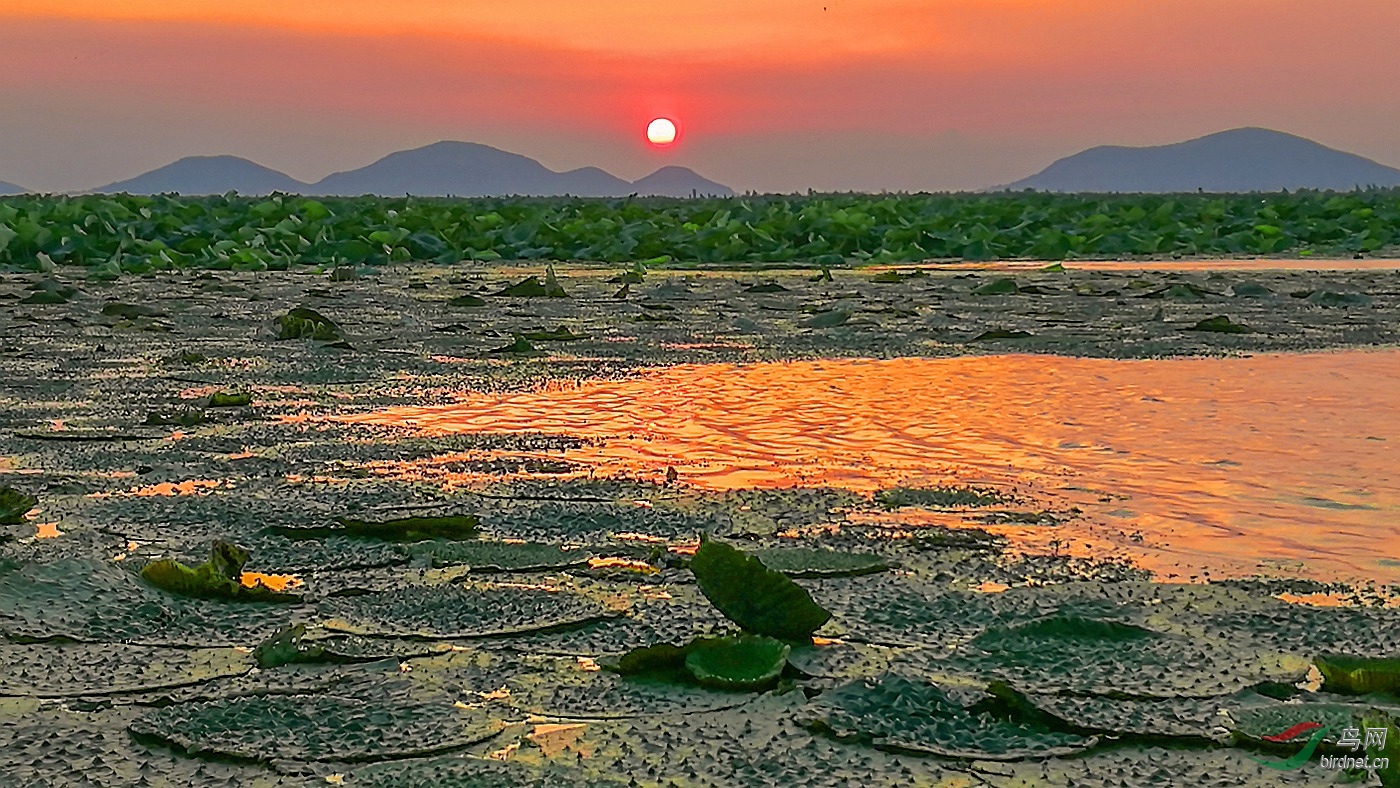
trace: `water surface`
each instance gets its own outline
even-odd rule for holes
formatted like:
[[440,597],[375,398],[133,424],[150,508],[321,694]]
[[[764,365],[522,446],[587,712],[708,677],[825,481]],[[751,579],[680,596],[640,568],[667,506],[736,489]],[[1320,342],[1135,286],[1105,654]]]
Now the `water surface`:
[[[1322,579],[1400,581],[1400,350],[1133,361],[1018,355],[942,359],[832,360],[741,365],[688,365],[650,370],[637,379],[557,384],[529,393],[467,396],[453,405],[403,408],[349,417],[352,421],[411,427],[429,433],[539,431],[601,439],[564,455],[603,474],[659,475],[673,467],[685,483],[708,489],[826,484],[863,491],[904,484],[988,483],[1019,491],[1053,510],[1081,509],[1082,515],[1061,526],[992,526],[1029,548],[1128,558],[1168,579],[1262,574]],[[958,516],[901,512],[902,523],[958,524]],[[397,473],[421,473],[423,465],[400,464]]]

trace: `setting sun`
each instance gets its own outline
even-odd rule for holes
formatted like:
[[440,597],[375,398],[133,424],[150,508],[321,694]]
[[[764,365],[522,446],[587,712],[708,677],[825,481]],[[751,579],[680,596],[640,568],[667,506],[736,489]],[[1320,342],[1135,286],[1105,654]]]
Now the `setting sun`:
[[677,126],[672,120],[665,118],[655,118],[648,124],[646,134],[648,141],[652,144],[658,146],[664,146],[672,144],[677,139]]

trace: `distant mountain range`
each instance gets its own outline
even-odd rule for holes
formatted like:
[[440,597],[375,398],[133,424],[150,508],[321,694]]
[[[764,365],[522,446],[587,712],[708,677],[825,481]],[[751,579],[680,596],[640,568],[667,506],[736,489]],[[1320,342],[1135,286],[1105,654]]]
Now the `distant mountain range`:
[[28,190],[15,184],[4,181],[0,181],[0,196],[23,194],[28,192]]
[[1400,186],[1400,171],[1354,154],[1339,151],[1298,136],[1260,128],[1238,128],[1175,144],[1150,147],[1101,146],[1059,160],[1035,175],[1000,188],[1011,190],[1030,189],[1049,192],[1150,193],[1181,192],[1274,192],[1286,189],[1351,190],[1359,188]]
[[280,172],[234,156],[189,157],[135,177],[92,190],[99,193],[156,194],[160,193],[221,194],[232,190],[250,196],[278,192],[333,196],[382,195],[447,196],[470,197],[512,195],[617,197],[630,195],[687,197],[733,195],[731,188],[709,180],[684,167],[665,167],[635,182],[628,182],[594,166],[557,173],[529,157],[474,143],[443,141],[421,148],[393,153],[363,168],[332,174],[316,183],[302,183]]

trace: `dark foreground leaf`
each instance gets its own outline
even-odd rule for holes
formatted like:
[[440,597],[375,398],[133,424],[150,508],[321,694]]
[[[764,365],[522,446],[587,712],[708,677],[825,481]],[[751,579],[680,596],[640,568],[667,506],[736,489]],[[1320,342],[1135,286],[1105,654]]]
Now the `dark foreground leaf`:
[[748,631],[786,640],[805,640],[830,619],[831,614],[814,602],[806,590],[778,572],[768,569],[759,559],[748,556],[727,544],[707,539],[701,545],[691,562],[691,569],[703,594],[728,618]]

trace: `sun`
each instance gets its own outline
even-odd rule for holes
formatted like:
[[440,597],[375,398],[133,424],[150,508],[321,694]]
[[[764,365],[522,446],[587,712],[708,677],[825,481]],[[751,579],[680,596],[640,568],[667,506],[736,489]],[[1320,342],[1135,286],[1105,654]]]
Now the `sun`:
[[675,122],[667,118],[662,117],[651,120],[647,126],[646,131],[647,140],[654,146],[662,147],[672,145],[676,140],[678,132]]

